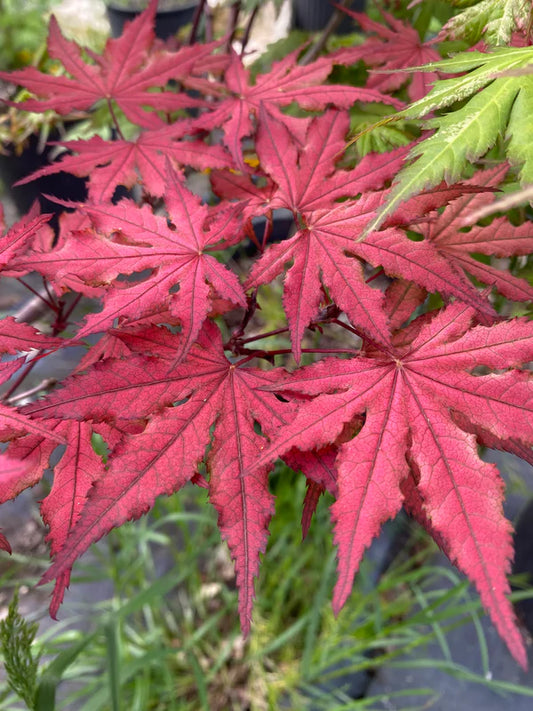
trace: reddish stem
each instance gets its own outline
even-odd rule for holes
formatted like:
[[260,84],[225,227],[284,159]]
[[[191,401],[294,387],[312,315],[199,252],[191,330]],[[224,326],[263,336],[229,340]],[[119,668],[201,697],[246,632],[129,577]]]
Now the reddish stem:
[[250,37],[253,24],[259,8],[259,5],[256,5],[253,10],[247,23],[244,32],[241,43],[242,47],[241,48],[241,56],[244,56],[245,49]]
[[228,36],[226,48],[226,52],[230,53],[232,48],[232,43],[235,36],[241,5],[240,0],[238,0],[232,4],[230,10],[230,14],[228,24]]
[[[275,356],[282,355],[288,355],[292,354],[292,349],[280,349],[271,351],[257,350],[250,353],[234,364],[240,366],[255,358],[263,358],[267,360],[272,360]],[[301,353],[324,354],[352,354],[359,355],[359,349],[310,349],[305,348],[301,349]]]
[[2,395],[1,400],[4,402],[8,401],[11,396],[18,388],[29,374],[39,359],[37,357],[28,363],[19,376],[7,391]]
[[[16,280],[20,283],[45,304],[53,311],[56,312],[57,310],[57,304],[54,303],[45,298],[42,293],[38,291],[28,284],[20,277]],[[45,284],[45,288],[49,297],[50,295],[48,290]]]
[[120,140],[124,140],[124,137],[120,128],[120,126],[112,105],[111,99],[108,99],[107,102],[108,108],[116,131]]
[[248,337],[240,340],[241,344],[246,344],[254,341],[266,338],[288,332],[289,328],[285,326],[285,328],[276,329],[266,333]]
[[367,279],[365,281],[366,284],[369,284],[379,276],[384,273],[384,270],[381,266],[376,272],[376,273]]
[[[189,46],[195,43],[202,13],[204,12],[204,8],[206,4],[206,0],[200,0],[195,12],[193,19],[191,30],[188,41]],[[211,41],[207,40],[207,36],[205,41]]]

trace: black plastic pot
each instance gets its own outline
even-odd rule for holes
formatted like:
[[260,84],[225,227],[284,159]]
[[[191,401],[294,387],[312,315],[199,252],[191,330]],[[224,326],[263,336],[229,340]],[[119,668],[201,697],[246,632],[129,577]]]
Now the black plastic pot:
[[[284,208],[280,208],[273,211],[272,228],[269,238],[269,243],[281,241],[289,237],[295,224],[292,212]],[[252,223],[253,229],[257,239],[261,242],[263,238],[264,232],[266,225],[266,219],[263,215],[259,217],[253,218]]]
[[[293,0],[293,24],[295,28],[313,32],[320,31],[324,29],[336,8],[331,4],[330,0]],[[354,32],[355,28],[354,20],[347,16],[342,21],[336,31],[337,34],[345,34]],[[366,6],[366,0],[353,0],[348,9],[359,12],[364,10]]]
[[[160,39],[165,40],[173,36],[183,27],[191,23],[199,3],[198,0],[192,0],[189,2],[178,3],[174,9],[162,9],[157,11],[155,19],[155,30],[156,36]],[[122,35],[125,23],[134,19],[143,11],[138,9],[128,9],[124,7],[115,6],[111,3],[107,5],[107,13],[111,28],[112,37],[118,37]]]
[[[515,555],[512,569],[513,574],[526,576],[528,584],[533,584],[533,499],[531,499],[521,512],[515,527],[514,540]],[[516,609],[523,623],[528,630],[530,634],[533,634],[533,598],[526,598],[515,603]]]
[[[30,137],[28,144],[19,156],[16,150],[8,145],[3,147],[8,151],[8,155],[0,154],[0,176],[5,190],[9,191],[16,208],[21,215],[28,211],[35,199],[39,199],[41,206],[41,212],[58,214],[65,209],[44,197],[43,193],[69,201],[85,201],[87,194],[85,179],[63,172],[42,177],[24,185],[15,187],[14,183],[41,168],[48,166],[50,162],[50,155],[54,148],[47,145],[41,153],[38,149],[39,137],[35,135]],[[52,134],[50,140],[59,140],[61,136]]]

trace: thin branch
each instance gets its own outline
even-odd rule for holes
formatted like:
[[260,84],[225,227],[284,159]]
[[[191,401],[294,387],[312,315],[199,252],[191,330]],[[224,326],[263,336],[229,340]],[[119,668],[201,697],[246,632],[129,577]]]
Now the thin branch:
[[245,51],[246,46],[249,40],[254,22],[259,9],[259,5],[256,5],[251,13],[245,28],[243,36],[241,42],[241,56],[243,56]]
[[481,219],[491,215],[497,212],[505,212],[510,209],[533,202],[533,185],[529,185],[522,189],[508,194],[504,197],[472,212],[466,215],[463,221],[463,225],[470,225]]
[[19,282],[35,295],[22,305],[22,307],[14,314],[14,318],[18,321],[23,321],[27,323],[33,323],[41,318],[50,310],[57,313],[57,306],[49,301],[44,294],[44,290],[38,291],[34,289],[20,278],[17,278]]
[[258,340],[266,338],[288,332],[289,328],[285,327],[267,332],[262,334],[257,335],[248,337],[244,339],[240,339],[240,343],[245,344]]
[[[188,45],[193,45],[196,41],[198,31],[201,18],[205,8],[206,4],[206,0],[200,0],[194,14],[191,30],[188,41]],[[206,34],[207,32],[207,24],[206,26]],[[206,38],[206,41],[211,41]],[[212,31],[212,24],[211,29]],[[207,17],[207,11],[206,14]]]
[[[35,358],[29,362],[9,388],[2,396],[1,399],[4,402],[9,402],[13,393],[15,392],[25,379],[30,373],[38,361],[38,358]],[[42,352],[42,348],[39,352],[39,354]]]
[[227,43],[226,48],[228,53],[231,51],[232,45],[235,35],[239,16],[241,8],[241,0],[236,0],[236,2],[233,2],[230,9],[230,13],[228,22]]
[[[343,10],[336,9],[322,32],[311,46],[299,61],[298,64],[304,66],[314,61],[319,55],[324,48],[329,38],[335,31],[346,15],[341,11]],[[354,0],[339,0],[338,5],[345,8],[349,8],[352,4]]]
[[29,398],[38,393],[46,391],[51,389],[58,381],[54,378],[47,378],[42,380],[39,384],[24,392],[13,396],[7,400],[7,405],[13,405],[20,401],[24,399]]
[[125,140],[123,135],[117,118],[113,108],[111,99],[108,99],[107,102],[108,107],[115,129],[120,140]]

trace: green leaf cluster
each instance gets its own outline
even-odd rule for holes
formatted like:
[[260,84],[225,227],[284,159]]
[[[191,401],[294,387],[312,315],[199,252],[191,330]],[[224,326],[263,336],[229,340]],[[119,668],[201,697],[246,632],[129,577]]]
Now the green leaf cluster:
[[530,119],[533,112],[533,47],[511,47],[497,49],[490,53],[464,52],[452,58],[426,65],[423,70],[447,73],[461,73],[461,76],[438,81],[428,95],[397,114],[392,119],[419,119],[433,112],[450,107],[450,111],[423,120],[422,129],[433,131],[430,136],[416,145],[409,155],[411,160],[399,174],[387,203],[369,226],[367,232],[377,228],[399,205],[410,197],[445,180],[449,183],[459,180],[466,174],[471,163],[485,155],[487,151],[499,141],[504,142],[505,157],[519,169],[519,177],[522,184],[533,183],[533,130]]
[[0,622],[0,647],[9,686],[26,704],[30,709],[34,709],[37,684],[37,676],[39,665],[39,657],[34,655],[32,647],[38,628],[38,623],[29,623],[20,613],[18,609],[18,590],[15,590],[6,618]]
[[474,4],[469,0],[449,0],[453,6],[466,8],[462,12],[454,16],[447,24],[444,29],[446,35],[454,39],[463,39],[472,45],[483,39],[489,46],[504,46],[508,44],[514,31],[527,25],[531,11],[531,3],[526,0],[483,0]]

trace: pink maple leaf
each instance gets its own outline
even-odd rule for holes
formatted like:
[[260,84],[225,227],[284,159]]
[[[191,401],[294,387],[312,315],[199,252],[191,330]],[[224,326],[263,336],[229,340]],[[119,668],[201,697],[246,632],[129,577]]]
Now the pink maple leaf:
[[422,42],[416,29],[382,10],[381,12],[386,24],[374,21],[365,14],[344,9],[361,27],[365,33],[374,33],[375,36],[367,37],[361,45],[340,50],[338,54],[345,62],[349,59],[353,62],[361,60],[374,69],[370,73],[365,86],[384,93],[397,90],[411,78],[408,90],[409,99],[413,102],[425,96],[438,78],[438,72],[425,72],[413,70],[408,72],[404,70],[438,61],[442,58],[431,42]]
[[250,84],[250,71],[243,66],[241,57],[234,53],[224,76],[225,83],[220,85],[212,83],[203,90],[210,91],[219,97],[212,112],[204,114],[196,122],[197,126],[206,129],[224,127],[224,141],[240,169],[244,169],[241,145],[242,139],[255,133],[254,118],[258,119],[259,107],[263,104],[266,112],[284,124],[293,136],[302,141],[307,125],[307,120],[294,118],[281,112],[279,108],[296,101],[302,108],[312,110],[323,109],[329,104],[346,109],[356,101],[382,102],[391,103],[399,109],[400,103],[376,91],[363,88],[338,85],[319,86],[331,72],[335,60],[325,57],[305,66],[296,66],[299,49],[278,62],[274,63],[270,72],[256,77],[255,85]]
[[27,409],[33,417],[114,418],[120,414],[135,418],[153,413],[146,427],[138,434],[128,436],[111,453],[108,473],[96,481],[90,492],[79,521],[68,534],[54,564],[42,580],[61,579],[78,556],[94,541],[125,520],[138,517],[152,506],[156,496],[175,492],[192,478],[211,440],[210,429],[214,425],[212,445],[207,459],[210,499],[219,514],[219,526],[236,562],[237,581],[240,589],[240,612],[244,632],[249,630],[253,596],[253,578],[258,574],[259,554],[265,550],[268,523],[273,512],[273,498],[268,491],[267,472],[247,478],[242,473],[257,457],[268,441],[253,428],[258,421],[264,433],[271,436],[277,427],[287,423],[295,409],[289,402],[284,409],[275,395],[263,389],[278,379],[280,372],[270,373],[228,361],[224,355],[220,336],[213,324],[206,324],[205,330],[184,361],[169,372],[169,364],[180,350],[179,337],[163,329],[151,330],[151,349],[159,351],[160,360],[139,355],[123,361],[108,360],[91,368],[86,375],[74,376],[64,389]]
[[[364,550],[376,536],[383,522],[397,514],[411,488],[417,491],[408,495],[409,508],[430,530],[452,561],[473,581],[497,629],[520,664],[526,666],[526,654],[509,600],[506,576],[512,554],[510,526],[502,514],[503,484],[495,466],[480,461],[474,434],[462,428],[450,409],[499,440],[508,441],[513,438],[525,446],[533,443],[533,383],[531,373],[510,368],[533,358],[533,327],[526,319],[470,328],[474,310],[457,302],[430,319],[424,318],[412,341],[377,349],[370,355],[347,360],[328,359],[290,374],[285,383],[270,387],[287,395],[295,392],[318,396],[311,402],[301,402],[296,419],[279,431],[273,444],[263,452],[254,465],[260,471],[274,458],[296,447],[303,450],[335,442],[345,424],[365,414],[364,425],[354,438],[338,447],[338,495],[333,511],[339,559],[338,580],[332,602],[337,613],[347,599]],[[480,364],[495,371],[486,376],[476,376],[471,371]]]
[[42,112],[52,109],[63,116],[77,110],[89,110],[100,101],[114,101],[130,121],[141,127],[154,128],[162,126],[164,122],[153,112],[146,111],[145,106],[164,111],[172,111],[180,108],[202,105],[203,101],[191,97],[184,93],[165,91],[154,94],[148,90],[155,87],[164,87],[170,79],[186,81],[196,67],[201,65],[202,58],[210,54],[215,44],[182,48],[175,53],[163,50],[148,52],[154,41],[153,20],[158,0],[151,0],[147,10],[128,25],[120,38],[108,40],[103,55],[98,55],[88,50],[84,50],[93,61],[88,64],[78,44],[63,37],[54,15],[50,19],[48,46],[50,56],[60,61],[71,76],[53,76],[31,67],[11,72],[0,72],[0,78],[20,84],[42,99],[29,99],[15,106],[29,111]]
[[141,132],[136,140],[129,141],[125,140],[106,141],[96,135],[86,142],[81,140],[65,142],[60,145],[77,155],[64,155],[59,161],[37,171],[19,181],[16,185],[22,185],[42,177],[63,171],[71,173],[79,177],[89,177],[89,198],[94,202],[103,202],[112,198],[118,184],[130,188],[141,181],[146,191],[160,198],[166,190],[166,161],[169,157],[177,168],[187,164],[197,169],[229,167],[233,163],[228,153],[219,146],[211,146],[199,139],[183,141],[178,140],[190,134],[190,121],[181,121],[165,127]]

